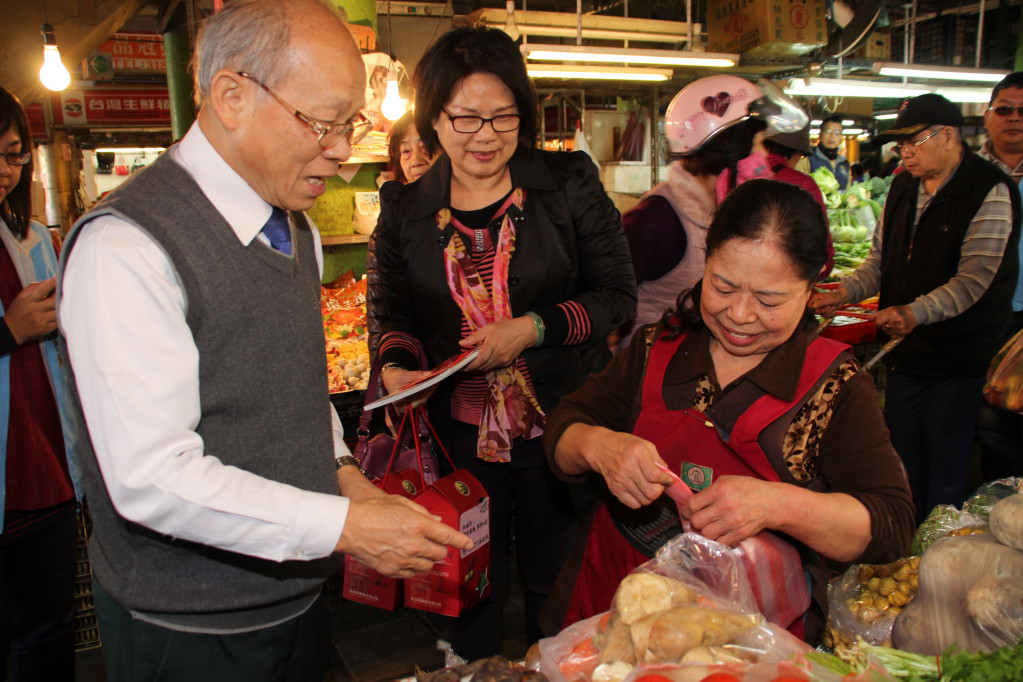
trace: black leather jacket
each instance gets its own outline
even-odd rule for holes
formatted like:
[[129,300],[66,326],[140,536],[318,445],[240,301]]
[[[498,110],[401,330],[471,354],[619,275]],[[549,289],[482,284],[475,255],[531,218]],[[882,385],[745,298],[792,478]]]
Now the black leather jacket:
[[[605,337],[633,315],[637,296],[632,264],[619,213],[600,184],[597,168],[585,153],[554,153],[520,146],[509,162],[512,184],[527,191],[521,218],[516,224],[516,248],[509,267],[508,283],[513,316],[520,316],[530,310],[540,315],[547,327],[544,346],[523,351],[542,409],[551,410],[563,394],[581,385],[588,374],[602,368],[611,357]],[[369,244],[367,306],[372,347],[387,332],[403,332],[420,341],[432,366],[459,352],[462,313],[451,297],[444,271],[444,243],[435,216],[440,209],[449,205],[451,169],[450,160],[443,155],[424,176],[412,184],[386,183],[381,189],[381,216]],[[587,310],[593,332],[582,344],[562,345],[565,329],[559,330],[557,321],[565,319],[555,306],[573,300]],[[411,362],[397,349],[389,349],[382,361]]]

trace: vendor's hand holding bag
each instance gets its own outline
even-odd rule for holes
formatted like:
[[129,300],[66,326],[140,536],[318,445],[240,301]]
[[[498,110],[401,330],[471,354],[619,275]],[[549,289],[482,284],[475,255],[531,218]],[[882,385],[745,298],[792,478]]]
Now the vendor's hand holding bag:
[[[399,471],[405,469],[421,469],[418,462],[422,462],[423,483],[429,485],[438,478],[439,470],[436,449],[431,438],[431,430],[423,407],[413,411],[415,418],[414,422],[399,430],[397,439],[388,432],[369,437],[373,411],[363,411],[357,432],[358,441],[353,453],[366,474],[375,478],[382,478],[389,471]],[[380,380],[381,360],[379,354],[372,364],[365,404],[369,404],[379,398],[382,388]],[[391,425],[402,423],[392,405],[385,405]],[[420,368],[425,370],[426,358],[420,353]],[[418,456],[416,446],[417,441],[419,445]]]
[[983,389],[983,396],[994,406],[1017,413],[1023,412],[1023,330],[1021,330],[1001,348],[991,361],[987,376],[987,381]]

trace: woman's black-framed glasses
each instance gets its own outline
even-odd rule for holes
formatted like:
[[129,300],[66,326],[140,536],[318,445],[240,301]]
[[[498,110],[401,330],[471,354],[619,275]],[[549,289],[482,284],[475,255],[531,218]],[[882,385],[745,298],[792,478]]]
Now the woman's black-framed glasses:
[[9,152],[0,154],[0,157],[4,158],[6,162],[9,166],[25,166],[32,160],[32,156],[31,152]]
[[481,130],[484,124],[490,123],[494,131],[499,133],[506,132],[511,132],[518,129],[520,124],[520,114],[504,114],[489,118],[485,118],[477,116],[455,116],[442,109],[443,113],[448,117],[454,130],[459,133],[472,134]]
[[269,94],[290,113],[296,119],[315,134],[322,149],[326,149],[334,145],[343,138],[347,138],[348,145],[352,145],[362,140],[372,128],[373,123],[360,113],[351,119],[342,123],[337,122],[328,124],[318,121],[312,117],[305,114],[289,103],[260,81],[246,72],[237,72],[239,76],[249,79],[258,85]]

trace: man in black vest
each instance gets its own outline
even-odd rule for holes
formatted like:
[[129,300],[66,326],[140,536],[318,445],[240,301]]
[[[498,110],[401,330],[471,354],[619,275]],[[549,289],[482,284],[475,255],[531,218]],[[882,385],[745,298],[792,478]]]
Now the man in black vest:
[[836,291],[815,295],[810,305],[821,314],[832,314],[837,306],[881,293],[875,322],[882,333],[903,340],[885,359],[888,370],[885,416],[893,445],[906,466],[920,523],[936,504],[960,505],[965,498],[970,453],[988,363],[1007,337],[1011,324],[1011,301],[1019,267],[1017,250],[1021,214],[1019,194],[1008,176],[969,150],[959,136],[963,118],[959,108],[940,95],[926,94],[906,101],[891,129],[873,139],[874,145],[896,140],[907,170],[892,183],[868,258]]
[[300,682],[322,680],[331,654],[330,614],[320,587],[347,553],[390,576],[408,578],[445,557],[449,548],[468,549],[471,541],[407,498],[385,494],[366,479],[345,445],[340,423],[329,401],[320,299],[322,256],[317,232],[304,217],[366,127],[359,112],[364,100],[365,72],[359,49],[337,9],[319,0],[234,0],[203,22],[194,70],[200,109],[188,134],[87,213],[68,235],[61,265],[59,315],[93,450],[82,463],[93,528],[89,547],[99,628],[110,682],[149,680]]

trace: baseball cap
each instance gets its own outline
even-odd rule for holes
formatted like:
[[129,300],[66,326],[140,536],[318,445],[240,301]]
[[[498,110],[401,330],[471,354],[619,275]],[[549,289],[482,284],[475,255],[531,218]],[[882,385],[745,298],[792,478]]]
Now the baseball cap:
[[873,138],[871,142],[876,145],[899,139],[908,138],[933,125],[942,125],[960,128],[963,123],[963,116],[960,108],[941,95],[929,93],[906,100],[902,105],[892,127]]
[[769,140],[784,147],[797,151],[809,156],[814,154],[810,143],[809,124],[803,128],[792,132],[773,132],[769,131],[765,139]]

